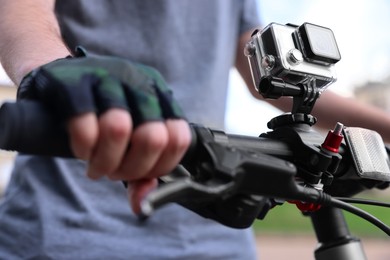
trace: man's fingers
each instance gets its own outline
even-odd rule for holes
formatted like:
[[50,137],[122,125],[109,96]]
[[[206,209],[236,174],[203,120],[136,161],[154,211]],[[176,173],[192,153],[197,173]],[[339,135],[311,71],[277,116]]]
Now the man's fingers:
[[168,143],[162,154],[157,162],[153,168],[148,175],[149,178],[154,177],[159,177],[170,172],[180,161],[184,155],[188,148],[191,142],[191,132],[188,124],[186,121],[182,120],[171,119],[166,121],[166,127],[168,131]]
[[128,111],[121,109],[110,109],[99,117],[98,121],[99,129],[99,136],[96,145],[89,161],[88,176],[92,178],[98,178],[104,175],[108,175],[111,173],[116,171],[120,164],[127,149],[131,134],[132,128],[132,121]]
[[131,202],[131,206],[134,213],[138,214],[142,211],[140,205],[142,201],[146,196],[147,194],[156,188],[157,188],[158,184],[158,183],[157,179],[140,179],[142,180],[132,181],[128,183],[128,189],[127,187],[129,201]]
[[86,113],[81,115],[80,115],[69,120],[68,124],[68,128],[72,150],[77,158],[85,160],[89,160],[99,135],[98,122],[95,113]]
[[146,178],[150,170],[154,168],[154,166],[162,154],[168,143],[168,133],[165,124],[161,122],[148,122],[137,127],[132,135],[130,142],[130,149],[123,159],[122,163],[118,171],[110,176],[111,179],[134,180]]

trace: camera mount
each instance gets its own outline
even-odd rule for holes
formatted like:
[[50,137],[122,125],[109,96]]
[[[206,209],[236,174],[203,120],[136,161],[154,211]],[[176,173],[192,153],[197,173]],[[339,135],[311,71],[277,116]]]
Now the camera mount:
[[291,114],[286,114],[276,117],[269,122],[267,126],[271,129],[274,129],[279,126],[300,123],[307,124],[311,126],[317,122],[316,118],[310,114],[318,97],[320,96],[320,92],[316,85],[315,79],[310,80],[305,84],[300,83],[300,84],[295,85],[284,82],[281,78],[267,77],[261,80],[259,85],[258,92],[265,98],[278,98],[282,96],[289,96],[293,97],[293,105]]

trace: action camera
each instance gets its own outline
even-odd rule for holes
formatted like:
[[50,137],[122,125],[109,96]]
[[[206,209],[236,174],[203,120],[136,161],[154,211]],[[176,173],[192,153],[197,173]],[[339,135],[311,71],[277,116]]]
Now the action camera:
[[245,48],[245,54],[248,58],[255,87],[259,92],[259,87],[263,79],[277,79],[282,81],[287,84],[296,85],[307,85],[312,84],[318,89],[320,93],[328,86],[337,80],[333,65],[341,59],[340,53],[333,32],[328,28],[309,23],[305,23],[300,26],[289,24],[284,25],[272,23],[262,30],[255,30]]

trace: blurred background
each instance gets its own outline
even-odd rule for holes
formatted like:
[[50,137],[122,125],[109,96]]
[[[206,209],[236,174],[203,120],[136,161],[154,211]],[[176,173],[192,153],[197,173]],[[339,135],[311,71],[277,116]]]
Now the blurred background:
[[[261,17],[263,27],[272,22],[284,24],[291,23],[298,25],[308,22],[327,27],[333,30],[339,47],[342,58],[336,65],[338,80],[335,84],[331,85],[327,91],[334,91],[347,97],[356,98],[380,107],[386,111],[390,111],[390,33],[388,29],[390,22],[390,1],[384,0],[342,0],[258,0],[258,7]],[[285,205],[272,210],[264,221],[256,221],[255,229],[263,246],[263,259],[277,259],[281,244],[286,252],[292,252],[290,256],[296,256],[300,259],[312,259],[312,251],[315,246],[315,240],[309,219],[304,217],[291,205]],[[256,136],[268,130],[265,123],[282,112],[263,102],[258,101],[252,98],[235,70],[232,70],[229,91],[226,119],[226,132]],[[353,233],[364,236],[368,247],[369,259],[390,259],[390,255],[384,256],[380,254],[380,249],[388,244],[383,233],[364,221],[347,214]],[[8,181],[14,153],[0,151],[0,197]],[[0,66],[0,100],[13,100],[15,96],[15,88]],[[368,210],[379,218],[385,220],[388,215],[382,208],[369,208]],[[380,194],[371,192],[365,196],[388,200],[390,194]],[[297,244],[297,238],[303,239],[304,243]]]

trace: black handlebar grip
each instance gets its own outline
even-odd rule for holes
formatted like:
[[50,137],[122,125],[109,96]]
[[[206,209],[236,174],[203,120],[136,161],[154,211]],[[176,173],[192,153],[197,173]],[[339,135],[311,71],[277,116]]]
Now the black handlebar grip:
[[32,154],[46,156],[74,157],[69,144],[69,138],[64,124],[50,114],[43,104],[32,101],[20,101],[16,102],[5,102],[0,108],[0,149],[11,151],[17,151],[21,153]]
[[[16,102],[6,102],[1,105],[0,110],[0,149],[11,151],[16,151],[20,153],[47,156],[74,158],[73,154],[70,147],[69,137],[64,123],[48,111],[48,108],[39,102],[23,100]],[[185,156],[189,158],[196,146],[196,134],[191,126],[192,138],[192,142]]]
[[[6,102],[0,108],[0,149],[11,151],[15,151],[26,154],[73,158],[74,156],[70,147],[69,137],[64,122],[54,116],[54,113],[50,113],[47,107],[40,103],[35,101],[22,100],[17,102]],[[291,152],[286,144],[280,141],[263,138],[234,135],[227,135],[223,132],[214,130],[197,125],[191,124],[192,141],[182,162],[193,160],[197,153],[199,141],[201,144],[203,140],[198,140],[199,135],[206,139],[218,142],[218,140],[225,140],[222,142],[232,146],[277,156],[291,156]]]

